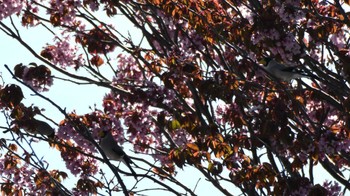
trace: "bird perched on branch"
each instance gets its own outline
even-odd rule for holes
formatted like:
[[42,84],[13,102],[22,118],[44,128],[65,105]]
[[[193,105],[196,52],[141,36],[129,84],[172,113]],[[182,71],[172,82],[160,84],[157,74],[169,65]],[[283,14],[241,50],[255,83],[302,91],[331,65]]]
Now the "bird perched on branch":
[[31,119],[21,123],[21,128],[28,133],[35,134],[40,134],[48,136],[49,138],[53,138],[53,137],[55,133],[53,128],[47,123],[43,121],[33,118]]
[[275,60],[269,57],[265,57],[265,58],[258,62],[264,65],[264,67],[263,68],[272,75],[277,78],[284,81],[291,81],[289,80],[305,77],[311,78],[314,76],[311,76],[301,70],[297,67],[293,66],[288,66],[284,64],[279,63]]
[[129,156],[124,152],[123,148],[118,145],[118,144],[114,139],[110,131],[102,131],[100,134],[101,138],[100,142],[100,146],[101,148],[109,159],[113,160],[120,161],[124,162],[130,170],[135,179],[137,180],[137,175],[131,166],[131,163],[133,163]]

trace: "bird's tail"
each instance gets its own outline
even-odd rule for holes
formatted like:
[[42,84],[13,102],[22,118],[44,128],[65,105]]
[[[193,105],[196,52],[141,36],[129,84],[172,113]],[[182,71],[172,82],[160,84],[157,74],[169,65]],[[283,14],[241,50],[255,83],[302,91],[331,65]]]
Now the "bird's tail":
[[126,155],[124,155],[123,158],[124,161],[123,161],[127,166],[130,170],[133,176],[137,181],[138,179],[137,180],[137,175],[136,173],[133,169],[131,165],[131,163],[132,163],[134,162],[130,159],[131,158]]
[[296,74],[300,75],[302,77],[306,77],[310,79],[314,79],[319,80],[319,79],[316,75],[307,73],[303,70],[296,66],[292,67],[288,67],[283,69],[282,71],[290,72]]

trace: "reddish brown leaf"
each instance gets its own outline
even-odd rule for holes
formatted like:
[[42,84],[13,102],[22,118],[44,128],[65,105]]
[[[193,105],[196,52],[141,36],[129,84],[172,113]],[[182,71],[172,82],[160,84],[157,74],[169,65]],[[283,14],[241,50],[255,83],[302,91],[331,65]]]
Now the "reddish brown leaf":
[[190,143],[186,144],[187,147],[194,151],[199,151],[199,147],[195,144],[193,143]]
[[12,108],[20,103],[24,97],[21,89],[19,86],[12,84],[10,85],[8,85],[4,88],[0,90],[0,101],[6,104],[7,106]]
[[92,57],[90,61],[91,63],[97,67],[101,66],[104,62],[102,58],[98,55],[96,55]]
[[59,26],[61,23],[61,17],[59,13],[55,13],[51,15],[50,20],[51,24],[54,26]]

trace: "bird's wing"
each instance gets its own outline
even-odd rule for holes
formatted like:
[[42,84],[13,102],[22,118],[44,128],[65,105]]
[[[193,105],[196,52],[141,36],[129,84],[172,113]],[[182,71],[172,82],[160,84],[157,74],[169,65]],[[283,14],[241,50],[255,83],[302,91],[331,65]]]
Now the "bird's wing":
[[131,166],[131,162],[132,164],[133,162],[130,158],[123,150],[120,146],[116,146],[118,147],[113,147],[113,151],[118,154],[119,154],[123,161],[127,166],[130,170],[134,178],[137,180],[137,175],[136,173]]
[[290,72],[298,72],[298,71],[297,67],[286,67],[280,70],[283,70],[281,71]]
[[308,76],[306,73],[299,68],[297,67],[286,67],[284,68],[280,71],[289,72],[300,74],[306,76]]
[[[122,147],[118,145],[118,144],[114,139],[110,132],[106,133],[108,134],[102,140],[100,144],[105,153],[107,152],[111,155],[110,156],[109,158],[120,161],[123,161],[127,166],[130,170],[135,179],[137,180],[137,175],[136,173],[131,166],[131,163],[133,163],[129,156],[125,153]],[[106,150],[107,149],[109,150]],[[113,157],[115,158],[112,158]]]
[[47,123],[46,122],[35,119],[34,120],[34,125],[37,132],[38,133],[49,136],[53,136],[54,134],[54,129]]
[[122,156],[126,155],[126,153],[124,151],[118,144],[114,143],[112,143],[116,145],[113,145],[112,149],[113,151],[114,152],[119,155]]
[[129,156],[125,154],[123,157],[125,163],[130,170],[135,179],[137,180],[137,174],[136,173],[131,166],[131,163],[133,163]]

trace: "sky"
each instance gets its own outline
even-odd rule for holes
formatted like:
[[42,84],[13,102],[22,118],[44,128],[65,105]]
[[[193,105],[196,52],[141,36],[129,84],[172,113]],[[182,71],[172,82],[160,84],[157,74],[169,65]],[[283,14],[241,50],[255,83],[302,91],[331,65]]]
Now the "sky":
[[[13,83],[21,86],[25,96],[23,103],[28,106],[34,104],[47,110],[43,113],[57,123],[65,117],[59,111],[47,102],[36,96],[32,96],[32,92],[14,80],[3,65],[6,64],[12,69],[18,63],[28,64],[32,62],[41,63],[15,40],[10,38],[0,31],[0,38],[1,42],[0,51],[0,71],[4,81],[7,85]],[[93,107],[95,103],[101,109],[101,101],[108,89],[98,87],[89,85],[74,85],[67,82],[55,80],[49,92],[42,93],[60,106],[65,108],[68,112],[75,110],[78,114],[82,114],[90,112],[89,106]],[[205,195],[209,193],[212,195],[221,195],[214,186],[210,185],[198,171],[185,167],[183,172],[180,168],[177,177],[182,182],[192,188],[196,186],[197,181],[199,180],[196,193],[199,195]],[[45,44],[52,41],[52,35],[48,34],[46,30],[42,28],[24,28],[18,25],[19,30],[24,40],[29,42],[36,52],[40,52]],[[64,162],[56,160],[60,156],[56,150],[50,149],[47,143],[40,143],[35,146],[37,146],[39,157],[43,156],[46,160],[55,160],[49,163],[49,169],[58,169],[65,170]],[[126,19],[121,18],[117,21],[121,22],[125,34],[129,31],[135,40],[139,40],[141,35]],[[315,182],[322,184],[325,178],[331,179],[328,174],[318,167],[315,171]],[[70,178],[62,183],[70,187],[75,179],[70,174]],[[153,185],[148,181],[144,181],[137,186],[148,188]],[[229,190],[237,190],[237,193],[241,193],[232,184],[228,184],[226,188]],[[0,115],[0,126],[4,126],[4,118]],[[126,181],[127,187],[132,187],[133,179],[128,183]],[[140,156],[131,152],[127,150],[125,151],[133,156]],[[105,166],[103,171],[110,171]],[[57,73],[53,72],[53,75],[62,76]],[[121,167],[127,171],[126,167],[122,165]],[[167,195],[163,191],[161,195]],[[126,178],[131,180],[131,177]]]

